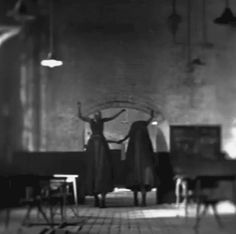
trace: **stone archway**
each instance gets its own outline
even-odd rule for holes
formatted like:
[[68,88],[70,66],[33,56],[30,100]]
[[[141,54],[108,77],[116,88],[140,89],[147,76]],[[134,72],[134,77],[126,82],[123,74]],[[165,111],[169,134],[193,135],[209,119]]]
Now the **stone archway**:
[[[157,127],[156,128],[156,133],[155,133],[157,136],[157,131],[161,131],[165,130],[165,134],[163,136],[165,135],[165,139],[161,139],[166,142],[168,141],[169,135],[168,137],[168,132],[166,126],[165,126],[167,121],[161,109],[158,105],[153,104],[150,100],[141,99],[136,98],[132,100],[123,98],[115,98],[117,99],[104,100],[106,101],[94,103],[93,105],[85,106],[85,108],[83,108],[83,113],[85,116],[88,115],[93,114],[94,112],[103,110],[106,111],[107,109],[120,108],[126,108],[131,109],[142,112],[146,114],[150,114],[150,109],[154,109],[154,119],[159,123]],[[88,137],[86,133],[90,134],[90,132],[88,131],[84,131],[84,142],[86,142]],[[83,127],[88,130],[90,128],[87,126]],[[156,139],[152,142],[156,144]],[[164,125],[165,129],[162,129]],[[160,129],[158,130],[158,129],[160,125]]]
[[165,117],[159,106],[155,105],[149,101],[142,99],[136,99],[136,98],[131,100],[129,99],[123,99],[121,98],[117,99],[118,98],[111,100],[106,100],[102,102],[98,102],[94,104],[87,107],[85,107],[83,111],[84,115],[88,115],[92,114],[97,111],[112,108],[128,108],[133,109],[149,114],[151,109],[154,110],[154,116],[160,121],[166,120],[165,119]]

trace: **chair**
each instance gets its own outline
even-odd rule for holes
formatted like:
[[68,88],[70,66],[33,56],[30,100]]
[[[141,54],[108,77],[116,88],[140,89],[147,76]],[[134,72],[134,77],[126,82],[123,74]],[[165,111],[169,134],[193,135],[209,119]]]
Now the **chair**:
[[176,205],[178,208],[183,200],[185,212],[185,217],[189,216],[188,215],[188,207],[190,200],[195,200],[195,196],[194,192],[195,188],[195,183],[196,183],[195,179],[193,179],[183,175],[176,175],[174,179],[175,179],[175,189],[176,201]]
[[[66,221],[67,212],[67,207],[69,203],[69,198],[73,196],[74,194],[74,189],[73,182],[67,180],[67,178],[59,177],[52,177],[54,178],[50,179],[49,184],[43,188],[42,192],[43,196],[44,204],[48,207],[50,215],[50,219],[52,223],[56,223],[54,217],[58,214],[60,215],[61,223]],[[76,217],[78,217],[77,206],[77,201],[74,196],[75,205],[76,203],[76,208],[70,207],[73,213]]]
[[[218,195],[216,191],[218,187],[218,178],[213,176],[200,176],[196,178],[196,187],[195,191],[196,195],[196,201],[197,205],[196,212],[196,222],[194,226],[195,230],[199,228],[200,220],[203,218],[207,211],[209,207],[212,207],[213,213],[216,220],[219,226],[219,227],[223,227],[220,217],[218,214],[216,206],[220,201],[225,199],[221,196]],[[202,205],[203,206],[203,210],[200,214],[200,209]]]
[[78,177],[78,175],[72,174],[54,174],[53,177],[56,178],[60,179],[60,178],[64,179],[67,183],[72,189],[73,197],[75,205],[78,206],[78,202],[77,189],[77,184],[76,180]]
[[27,210],[22,222],[22,225],[29,225],[32,223],[30,217],[31,213],[34,208],[36,208],[38,212],[38,217],[40,213],[46,222],[46,224],[50,224],[50,222],[43,207],[43,198],[41,193],[41,189],[39,184],[39,180],[41,180],[37,177],[31,176],[28,177],[28,180],[30,177],[30,183],[27,183],[25,186],[25,196],[22,200],[21,198],[21,204],[25,205],[27,206]]
[[[25,189],[25,198],[21,201],[28,206],[26,214],[23,220],[22,225],[32,226],[33,225],[44,225],[48,226],[53,230],[55,230],[55,226],[60,229],[66,226],[73,225],[78,225],[78,221],[74,222],[66,222],[66,206],[68,203],[68,199],[71,195],[71,191],[70,187],[72,187],[72,182],[67,182],[66,178],[43,177],[39,177],[38,183],[33,185],[27,185]],[[43,216],[44,222],[32,222],[30,215],[33,208],[37,208],[38,213],[37,218],[41,215]],[[72,208],[72,210],[75,216],[78,216],[77,212]],[[59,214],[59,220],[55,218]]]

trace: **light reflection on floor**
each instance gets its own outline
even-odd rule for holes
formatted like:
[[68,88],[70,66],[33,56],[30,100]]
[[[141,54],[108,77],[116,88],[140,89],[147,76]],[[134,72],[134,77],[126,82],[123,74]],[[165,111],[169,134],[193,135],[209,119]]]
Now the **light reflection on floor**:
[[[179,208],[176,207],[176,205],[171,205],[170,203],[170,205],[163,207],[161,206],[157,208],[153,209],[147,208],[148,209],[142,208],[144,209],[140,210],[129,211],[129,216],[132,220],[133,217],[134,219],[141,218],[149,218],[147,219],[154,218],[181,217],[185,217],[185,210],[183,205],[181,204]],[[236,208],[234,204],[228,201],[224,201],[226,202],[220,202],[217,206],[217,213],[222,216],[223,215],[236,214]],[[188,217],[196,217],[196,206],[195,204],[191,204],[188,208]],[[214,215],[212,208],[208,208],[206,216],[207,215]],[[201,212],[203,208],[204,207],[201,207]]]
[[142,219],[146,218],[148,219],[153,218],[176,217],[178,216],[178,211],[175,209],[167,209],[169,210],[163,209],[149,209],[145,210],[145,207],[144,209],[139,211],[140,210],[130,211],[128,212],[129,218],[132,219]]
[[[79,219],[74,216],[72,211],[69,206],[66,209],[68,221],[74,222],[78,221],[78,225],[74,227],[69,226],[64,228],[71,233],[80,233],[85,234],[101,233],[105,234],[122,233],[135,233],[139,234],[152,233],[162,233],[175,234],[173,233],[189,234],[193,233],[193,225],[195,224],[196,212],[196,204],[190,204],[188,210],[188,220],[185,219],[184,205],[182,204],[178,207],[174,204],[167,204],[155,205],[155,192],[149,194],[148,206],[144,207],[134,207],[132,204],[132,191],[118,191],[120,192],[110,194],[108,197],[108,206],[106,209],[102,209],[93,207],[93,198],[89,199],[87,203],[79,206]],[[22,207],[22,208],[13,209],[11,215],[10,226],[6,229],[3,224],[5,212],[0,212],[0,234],[37,234],[45,228],[41,226],[27,227],[22,227],[21,224],[23,218],[26,213],[26,209]],[[219,215],[220,215],[225,226],[224,233],[230,234],[235,233],[235,206],[229,201],[219,203],[217,207]],[[210,208],[207,214],[208,218],[201,221],[200,230],[200,234],[207,234],[211,233],[218,234],[223,234],[217,225],[217,221],[212,216],[213,213]],[[32,221],[42,221],[42,217],[38,220],[36,209],[32,213]],[[81,220],[86,220],[82,225],[82,230],[78,231],[81,227]],[[56,216],[55,219],[60,221],[60,216]]]
[[[117,211],[119,211],[119,217],[122,219],[127,219],[127,215],[130,219],[140,219],[163,218],[185,217],[185,212],[184,207],[185,206],[181,205],[177,208],[175,204],[165,204],[167,205],[162,205],[146,207],[135,207],[127,209],[125,207],[121,208],[117,208]],[[224,215],[229,215],[236,214],[236,209],[234,205],[230,202],[221,202],[217,207],[217,211],[219,215],[223,216]],[[18,218],[23,217],[26,211],[25,209],[20,208],[12,210],[14,211],[11,212],[14,213],[14,218]],[[196,206],[195,204],[191,204],[188,208],[188,216],[189,218],[194,217],[192,218],[196,217]],[[106,212],[104,212],[104,218],[109,217],[110,215],[110,211],[114,211],[114,208],[105,208]],[[206,215],[211,216],[209,215],[213,215],[213,210],[209,209]],[[95,210],[94,214],[89,212],[89,216],[96,216],[97,212]],[[4,213],[6,212],[1,212],[0,217],[3,218],[5,214]],[[33,216],[36,216],[36,212],[35,210],[32,212]]]
[[[127,213],[129,213],[129,218],[133,219],[142,218],[158,218],[179,217],[186,217],[184,204],[183,203],[181,203],[178,208],[175,204],[164,204],[153,207],[153,203],[151,206],[143,207],[139,210],[140,209],[131,210]],[[216,209],[218,214],[221,215],[227,215],[236,214],[236,206],[230,201],[222,201],[217,204]],[[109,197],[116,197],[116,196],[120,197],[124,196],[125,197],[130,197],[132,196],[132,192],[128,189],[122,188],[115,188],[113,193],[109,195],[111,196]],[[192,203],[188,205],[188,217],[196,217],[196,204]],[[213,209],[210,206],[207,210],[206,216],[207,215],[214,215]],[[153,200],[156,189],[153,189],[151,193],[148,193],[148,197],[149,195]],[[204,210],[203,209],[203,206],[202,205],[200,211]]]

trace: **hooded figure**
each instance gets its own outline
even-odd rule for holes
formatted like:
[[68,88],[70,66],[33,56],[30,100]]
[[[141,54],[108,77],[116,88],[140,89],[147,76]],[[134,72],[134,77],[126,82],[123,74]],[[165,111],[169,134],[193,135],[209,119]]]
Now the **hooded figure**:
[[153,117],[153,111],[152,111],[149,119],[145,121],[136,121],[132,124],[128,134],[121,140],[116,143],[121,143],[129,138],[129,140],[126,155],[126,162],[125,160],[127,174],[126,179],[126,187],[134,192],[134,204],[138,206],[137,192],[140,191],[142,192],[142,205],[146,206],[146,192],[151,190],[154,187],[156,187],[156,183],[157,179],[156,180],[155,165],[155,160],[153,148],[149,134],[147,128]]

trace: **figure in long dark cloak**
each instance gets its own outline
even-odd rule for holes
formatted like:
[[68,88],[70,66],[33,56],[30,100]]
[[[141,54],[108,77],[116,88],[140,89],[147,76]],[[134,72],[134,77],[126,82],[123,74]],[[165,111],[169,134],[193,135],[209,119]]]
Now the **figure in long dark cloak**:
[[156,186],[157,178],[156,180],[155,165],[155,159],[154,155],[153,148],[149,135],[147,127],[153,118],[153,111],[151,111],[150,118],[147,120],[140,121],[136,121],[132,124],[128,134],[121,140],[116,143],[121,143],[129,138],[126,156],[126,170],[127,172],[126,187],[134,192],[134,205],[138,205],[138,192],[141,191],[142,195],[142,205],[146,207],[146,192],[151,190],[152,188]]
[[[78,117],[84,121],[89,122],[92,134],[88,142],[86,150],[86,165],[85,190],[85,195],[93,195],[95,198],[95,206],[99,206],[102,208],[106,207],[105,201],[105,197],[108,192],[112,192],[114,188],[113,183],[113,179],[112,160],[108,144],[103,134],[104,122],[110,121],[114,119],[120,115],[120,114],[126,110],[123,109],[112,117],[102,118],[101,112],[96,112],[93,118],[86,117],[82,115],[81,110],[81,105],[82,104],[78,103]],[[101,205],[99,199],[99,193],[102,196]]]

